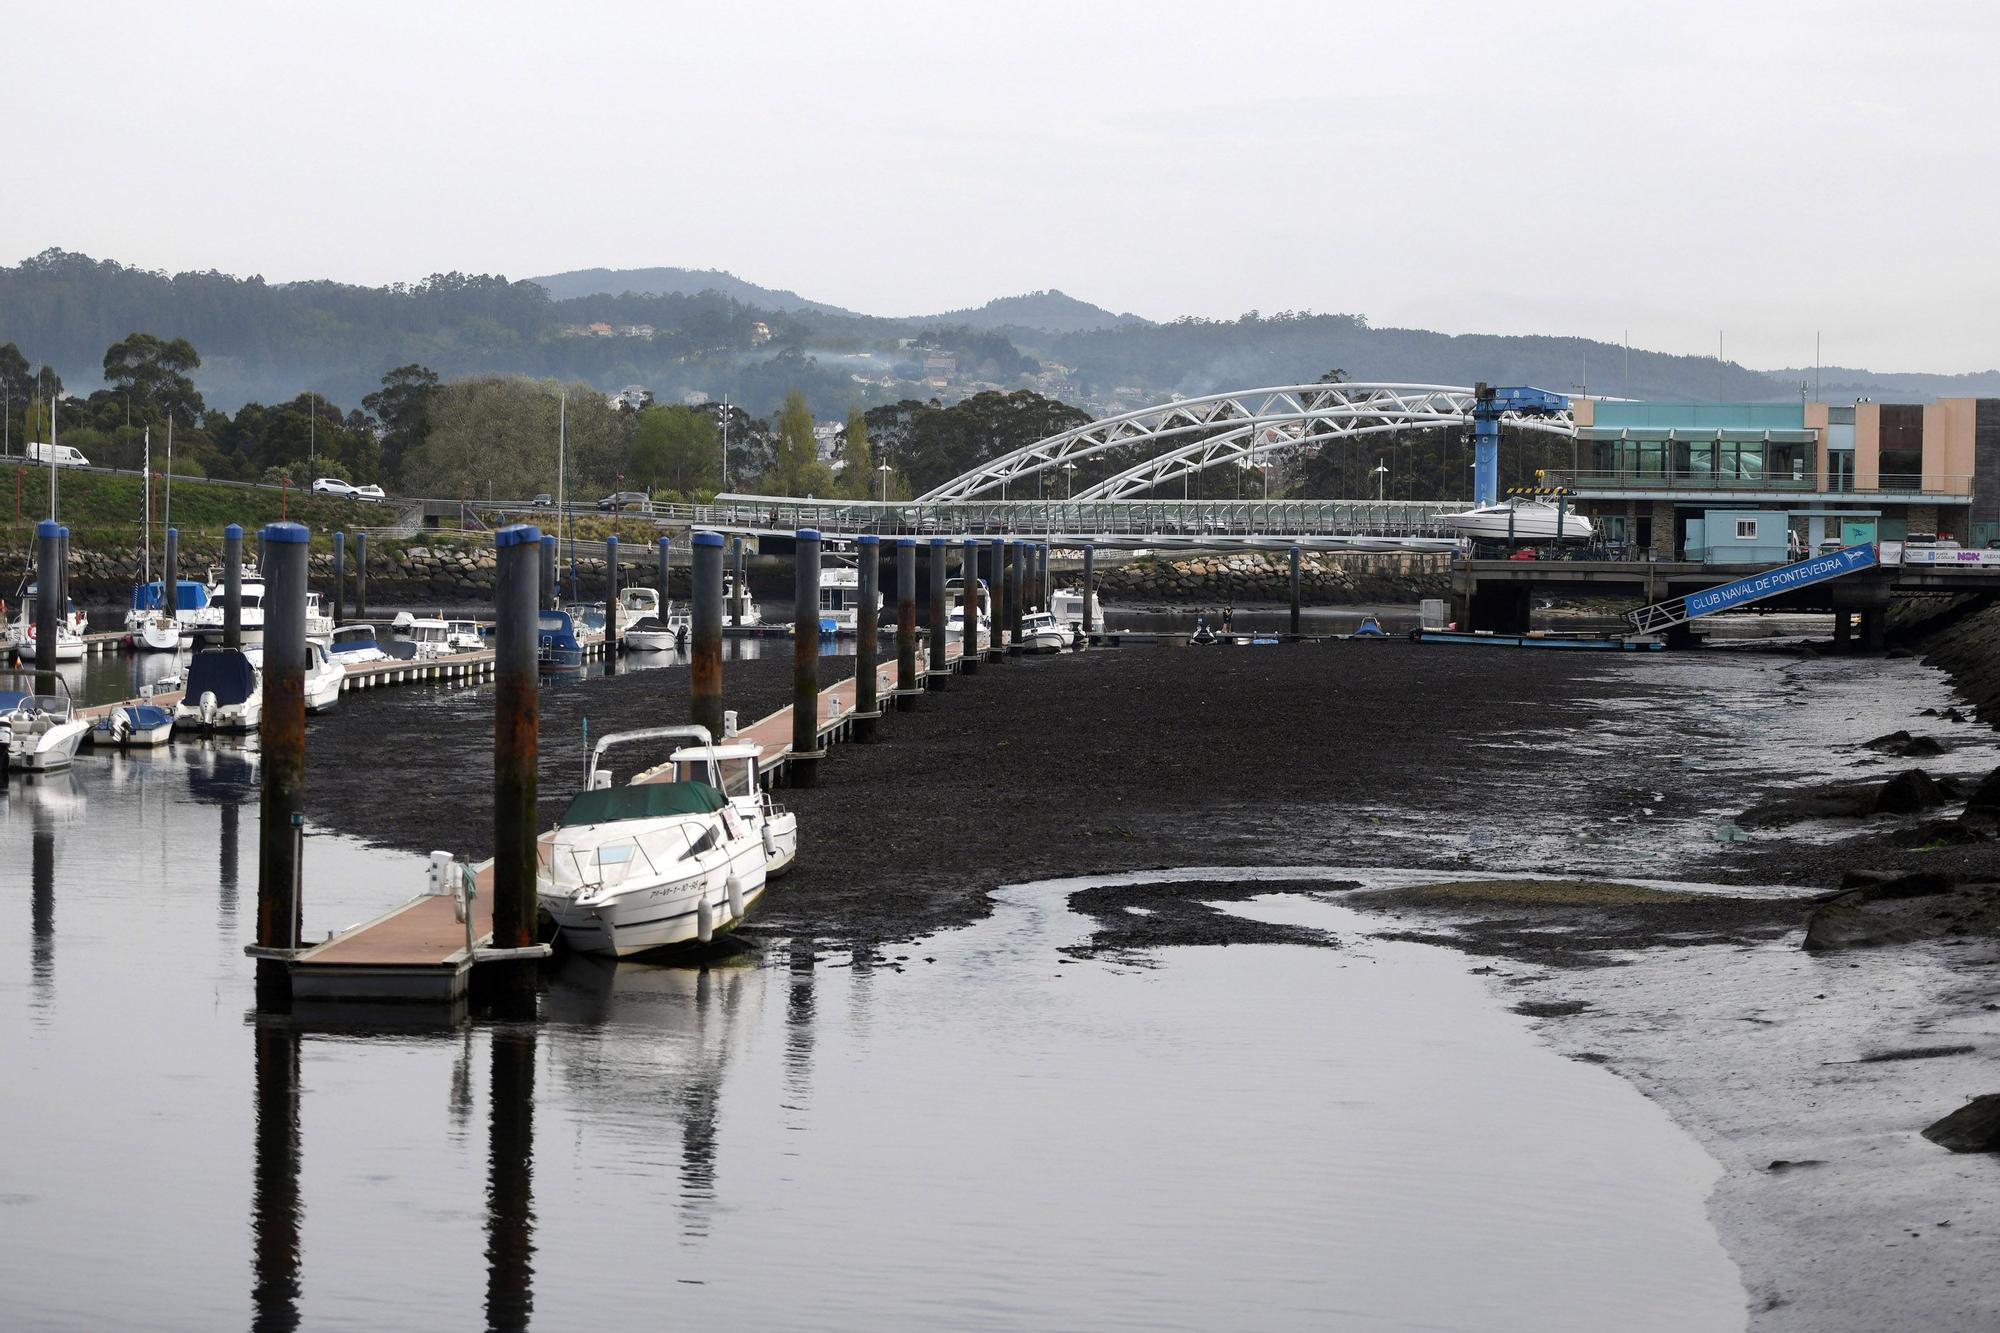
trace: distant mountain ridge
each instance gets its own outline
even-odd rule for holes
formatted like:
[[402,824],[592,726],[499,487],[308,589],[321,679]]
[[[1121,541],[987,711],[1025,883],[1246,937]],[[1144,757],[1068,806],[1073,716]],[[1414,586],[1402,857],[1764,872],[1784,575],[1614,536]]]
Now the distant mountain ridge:
[[1949,375],[1920,372],[1880,372],[1848,367],[1826,366],[1774,369],[1765,374],[1784,384],[1807,386],[1809,393],[1816,383],[1820,400],[1838,402],[1853,398],[1867,398],[1881,401],[1918,402],[1947,397],[2000,397],[2000,369]]
[[927,322],[984,329],[1018,328],[1053,334],[1088,332],[1132,324],[1152,323],[1132,313],[1117,313],[1052,289],[995,299],[979,307],[949,311],[926,318]]
[[629,294],[643,296],[679,295],[693,296],[712,291],[745,305],[767,310],[805,311],[853,318],[855,312],[806,298],[791,290],[762,287],[721,270],[654,267],[637,269],[590,268],[530,278],[525,280],[543,288],[556,301],[599,295],[614,297]]

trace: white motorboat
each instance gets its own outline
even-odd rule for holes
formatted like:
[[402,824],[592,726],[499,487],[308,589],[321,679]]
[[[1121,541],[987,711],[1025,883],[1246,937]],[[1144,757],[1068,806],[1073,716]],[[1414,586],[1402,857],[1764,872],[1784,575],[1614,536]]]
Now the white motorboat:
[[579,647],[585,648],[602,645],[605,639],[605,608],[603,602],[591,603],[579,603],[566,608],[570,612],[572,633]]
[[[1058,623],[1065,626],[1077,625],[1078,629],[1082,626],[1085,595],[1081,589],[1061,588],[1053,592],[1050,599],[1050,611]],[[1093,589],[1089,594],[1090,621],[1094,629],[1100,631],[1104,628],[1102,605],[1096,593]]]
[[[1443,525],[1471,539],[1542,543],[1558,540],[1558,506],[1538,500],[1524,500],[1486,506],[1442,517]],[[1595,536],[1591,521],[1571,508],[1565,508],[1560,515],[1561,541],[1589,541]]]
[[765,885],[767,857],[762,839],[720,790],[705,782],[641,782],[615,788],[600,761],[612,746],[645,740],[682,739],[707,747],[712,739],[703,727],[668,727],[613,734],[599,740],[589,759],[584,790],[574,797],[553,831],[539,842],[538,895],[569,945],[579,951],[621,957],[700,943],[740,922]]
[[99,718],[91,729],[89,737],[93,745],[106,745],[121,748],[149,748],[165,744],[170,740],[174,725],[173,713],[168,709],[152,703],[131,703],[117,706]]
[[318,593],[309,590],[306,595],[305,627],[307,638],[324,640],[329,639],[335,627],[332,617],[325,608]]
[[261,720],[261,678],[245,651],[213,647],[195,653],[190,662],[184,693],[174,712],[175,726],[182,730],[246,733],[257,729]]
[[648,615],[635,621],[622,632],[621,643],[624,650],[638,652],[665,651],[678,647],[690,633],[685,617],[676,622]]
[[[745,627],[761,626],[761,612],[748,587],[747,580],[741,591],[742,607],[740,624]],[[737,623],[731,616],[731,611],[737,591],[732,572],[725,571],[723,578],[722,605],[726,625]]]
[[[954,638],[964,635],[966,592],[964,579],[955,577],[947,580],[946,593],[948,606],[947,631]],[[982,641],[990,638],[991,626],[990,614],[991,600],[984,580],[975,580],[975,597],[978,610],[977,629]]]
[[442,618],[413,617],[406,626],[400,626],[407,641],[413,646],[415,659],[426,660],[451,655],[454,651],[449,640],[451,624]]
[[[181,635],[184,642],[200,635],[218,643],[225,624],[226,581],[220,567],[210,566],[207,592],[208,604],[181,617]],[[244,645],[260,643],[263,635],[265,582],[253,566],[246,563],[239,574],[240,636]],[[309,603],[309,616],[313,613]]]
[[626,623],[649,617],[659,617],[661,610],[661,598],[658,590],[645,586],[632,586],[621,590],[619,600],[621,626]]
[[[859,569],[853,566],[843,565],[827,565],[822,569],[819,593],[819,630],[822,635],[852,635],[857,631],[859,602]],[[879,613],[882,602],[879,592],[876,596],[876,609]]]
[[201,609],[208,603],[206,587],[196,580],[177,580],[175,592],[170,600],[161,581],[134,585],[125,622],[128,645],[139,651],[177,651],[181,641],[180,614]]
[[1020,643],[1025,653],[1058,653],[1072,646],[1072,633],[1069,628],[1058,624],[1051,612],[1033,612],[1022,615],[1020,626]]
[[[310,638],[307,642],[307,666],[304,681],[305,702],[308,713],[325,712],[338,703],[347,669],[342,661],[331,653],[325,644]],[[260,679],[264,663],[262,645],[245,650],[244,654]]]
[[741,742],[686,748],[673,753],[669,758],[677,780],[704,782],[722,791],[738,814],[756,830],[765,849],[767,877],[776,877],[791,867],[798,853],[797,815],[774,803],[760,781],[760,746]]
[[458,654],[478,651],[485,647],[485,641],[478,621],[466,619],[452,619],[447,622],[446,645],[451,653]]
[[383,650],[377,641],[375,625],[364,622],[353,622],[336,627],[329,638],[328,651],[335,660],[347,665],[358,665],[390,659],[391,655]]
[[0,674],[0,751],[8,770],[30,773],[52,772],[70,767],[91,723],[77,719],[66,681],[56,677],[56,693],[37,693],[34,672],[16,670]]
[[[65,616],[58,619],[56,629],[56,661],[61,662],[80,662],[85,655],[85,642],[80,632],[73,627],[73,617]],[[38,651],[36,629],[32,617],[32,605],[28,614],[14,626],[13,636],[22,661],[34,661]]]

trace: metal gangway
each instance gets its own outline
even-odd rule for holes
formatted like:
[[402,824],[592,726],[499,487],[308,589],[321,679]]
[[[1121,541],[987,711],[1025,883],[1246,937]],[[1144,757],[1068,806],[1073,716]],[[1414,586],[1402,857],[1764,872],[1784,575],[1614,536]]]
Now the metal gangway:
[[1769,569],[1723,584],[1636,609],[1625,615],[1639,633],[1656,634],[1700,618],[1827,582],[1875,567],[1878,563],[1877,548],[1872,544],[1841,548],[1837,551]]

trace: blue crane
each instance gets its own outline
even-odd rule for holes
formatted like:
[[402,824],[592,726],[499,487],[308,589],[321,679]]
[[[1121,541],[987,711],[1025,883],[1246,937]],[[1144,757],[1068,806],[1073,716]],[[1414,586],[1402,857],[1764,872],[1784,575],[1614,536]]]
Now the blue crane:
[[1567,396],[1532,387],[1514,387],[1496,388],[1482,382],[1475,386],[1471,414],[1474,425],[1475,461],[1474,508],[1495,505],[1498,501],[1498,457],[1500,420],[1504,415],[1531,416],[1549,416],[1569,410],[1571,402]]

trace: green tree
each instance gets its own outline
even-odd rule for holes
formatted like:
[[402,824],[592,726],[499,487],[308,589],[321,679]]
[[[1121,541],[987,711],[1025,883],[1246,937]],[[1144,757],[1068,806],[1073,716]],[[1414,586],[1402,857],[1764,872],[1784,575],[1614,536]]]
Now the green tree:
[[105,351],[102,366],[104,378],[112,393],[129,395],[135,405],[144,403],[148,416],[173,415],[180,424],[193,425],[203,410],[202,398],[188,373],[201,365],[199,354],[185,337],[165,341],[150,333],[134,332]]
[[829,497],[835,490],[833,473],[826,465],[818,461],[813,419],[804,394],[795,389],[788,393],[778,417],[774,463],[764,478],[763,487],[768,494],[798,498],[809,496]]
[[28,362],[15,343],[9,342],[0,346],[0,391],[10,405],[24,409],[33,397],[35,382]]
[[850,406],[841,440],[840,453],[842,467],[839,478],[841,492],[850,498],[865,499],[879,492],[873,474],[873,461],[865,415],[859,405]]
[[421,364],[411,363],[393,369],[382,377],[380,389],[365,396],[361,405],[384,427],[381,438],[382,468],[392,476],[399,470],[404,456],[423,441],[428,432],[430,414],[439,392],[439,376]]
[[686,499],[700,491],[714,491],[720,466],[720,441],[714,416],[703,409],[678,406],[649,406],[638,412],[627,482],[639,481],[658,491],[671,491]]
[[512,377],[486,377],[442,384],[431,414],[431,428],[423,443],[404,457],[402,487],[419,494],[504,499],[556,491],[559,421],[566,398],[568,451],[567,482],[572,495],[584,497],[612,489],[628,464],[626,425],[590,385]]

